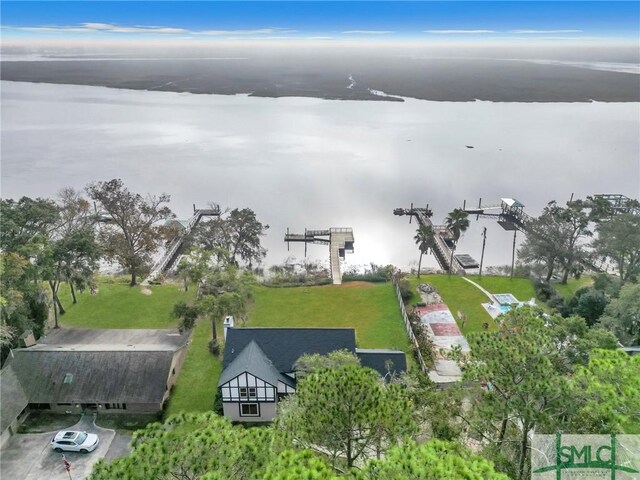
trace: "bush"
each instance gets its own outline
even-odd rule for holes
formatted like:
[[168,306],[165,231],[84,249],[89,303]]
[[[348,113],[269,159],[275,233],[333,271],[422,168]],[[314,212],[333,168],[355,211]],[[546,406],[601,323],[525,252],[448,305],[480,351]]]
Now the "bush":
[[190,305],[183,301],[180,301],[175,304],[171,315],[179,320],[178,328],[182,331],[187,330],[191,330],[194,326],[196,320],[198,316],[198,311],[197,307]]
[[594,277],[594,281],[593,288],[602,292],[612,297],[617,298],[619,294],[622,284],[619,277],[612,276],[606,273],[601,273]]
[[409,282],[407,279],[401,279],[398,283],[398,285],[400,292],[401,297],[404,302],[406,302],[410,300],[413,296],[413,291]]
[[[433,368],[435,361],[435,346],[428,334],[424,325],[419,321],[415,323],[412,322],[412,329],[417,341],[419,351],[421,354],[425,363],[426,368],[429,369]],[[413,351],[417,361],[417,352]]]
[[381,266],[373,264],[371,264],[369,269],[365,269],[364,273],[360,273],[355,269],[344,272],[343,277],[343,281],[363,281],[377,283],[387,282],[391,280],[396,270],[396,268],[392,265]]
[[221,416],[225,415],[224,414],[223,409],[222,395],[221,397],[220,389],[216,389],[216,390],[213,403],[213,411],[217,414]]
[[550,300],[553,296],[559,296],[559,293],[547,282],[540,280],[535,280],[533,283],[536,295],[541,301],[546,302]]
[[576,291],[574,295],[567,305],[565,312],[561,312],[564,316],[577,315],[583,317],[589,326],[593,326],[602,315],[606,306],[610,302],[603,292],[591,287],[583,287]]
[[566,316],[567,308],[564,298],[560,295],[554,295],[546,302],[548,306],[558,311],[561,315]]

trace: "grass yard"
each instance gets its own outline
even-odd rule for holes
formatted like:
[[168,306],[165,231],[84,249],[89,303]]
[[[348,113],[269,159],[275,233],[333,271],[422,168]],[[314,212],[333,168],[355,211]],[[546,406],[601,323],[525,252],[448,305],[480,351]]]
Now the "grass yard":
[[[69,292],[61,287],[60,298],[68,312],[59,319],[61,327],[104,328],[176,328],[177,322],[171,315],[174,304],[181,300],[192,300],[195,294],[193,289],[186,293],[179,286],[170,284],[151,286],[144,290],[140,287],[132,288],[125,284],[110,282],[100,282],[98,292],[95,296],[86,292],[78,296],[78,304],[72,305]],[[176,413],[180,411],[206,411],[211,410],[217,382],[221,369],[221,359],[216,359],[208,350],[208,342],[211,337],[211,327],[209,321],[203,320],[198,323],[192,335],[186,358],[169,401],[168,413]],[[223,332],[220,327],[217,332]]]
[[466,278],[468,278],[481,286],[490,292],[495,294],[504,293],[511,293],[520,301],[528,301],[532,298],[536,297],[534,286],[530,279],[526,278],[512,278],[504,276],[486,276],[480,277],[471,275]]
[[[196,412],[204,412],[212,409],[219,376],[222,369],[222,355],[218,358],[214,357],[208,350],[208,342],[212,338],[211,323],[206,319],[200,319],[195,328],[192,335],[189,350],[177,381],[173,388],[165,415],[178,413],[182,411]],[[218,336],[222,337],[221,323],[217,329]]]
[[451,312],[458,322],[457,315],[458,310],[466,316],[467,320],[465,326],[457,325],[460,327],[463,334],[482,330],[482,325],[485,321],[489,323],[490,328],[495,328],[495,323],[484,309],[481,304],[488,301],[488,297],[476,287],[465,281],[461,277],[454,275],[421,275],[419,280],[416,275],[408,277],[412,287],[414,294],[410,301],[410,305],[420,302],[420,297],[416,289],[419,284],[426,283],[433,285],[437,290],[443,300],[448,306]]
[[577,290],[583,287],[590,286],[593,284],[593,278],[587,276],[583,276],[578,279],[573,278],[568,280],[567,284],[565,285],[558,283],[552,283],[553,288],[554,288],[563,296],[565,300],[571,299]]
[[[258,327],[352,327],[356,329],[357,345],[362,348],[389,348],[410,352],[408,342],[391,284],[376,284],[360,282],[351,282],[338,286],[279,288],[258,287],[247,326]],[[99,292],[95,296],[86,292],[78,296],[78,304],[72,306],[70,293],[61,287],[60,298],[68,312],[59,319],[61,327],[104,328],[175,328],[177,321],[170,316],[173,306],[177,301],[193,299],[194,291],[186,293],[177,285],[167,284],[144,289],[114,282],[99,282]],[[183,411],[211,411],[221,367],[221,358],[215,358],[208,352],[208,343],[211,337],[211,324],[202,318],[195,327],[185,361],[171,395],[166,413],[171,414]],[[222,337],[222,326],[218,324],[218,337]],[[412,356],[406,357],[410,363]]]
[[[413,275],[408,277],[415,293],[408,304],[414,304],[420,301],[419,293],[414,289],[421,283],[427,283],[433,285],[458,321],[457,316],[458,311],[466,315],[467,321],[464,327],[459,326],[464,334],[482,330],[482,324],[487,321],[490,329],[497,327],[495,322],[481,305],[489,301],[488,297],[475,286],[467,282],[461,277],[453,275],[421,275],[420,279]],[[497,276],[484,276],[480,279],[476,276],[469,276],[469,278],[491,293],[512,293],[518,300],[525,301],[536,295],[531,280],[524,278],[512,278]]]
[[175,285],[168,284],[148,287],[150,295],[143,293],[143,289],[139,287],[132,288],[125,284],[111,283],[98,283],[98,294],[92,295],[86,291],[78,296],[78,302],[75,306],[71,302],[71,296],[65,283],[60,288],[59,297],[67,312],[59,320],[61,327],[102,328],[175,328],[178,322],[170,316],[175,302],[192,299],[195,293],[193,290],[186,293]]
[[287,288],[258,288],[254,304],[249,315],[248,326],[256,327],[355,327],[357,345],[361,348],[385,348],[409,351],[408,339],[401,319],[399,307],[390,283],[347,282],[341,285]]

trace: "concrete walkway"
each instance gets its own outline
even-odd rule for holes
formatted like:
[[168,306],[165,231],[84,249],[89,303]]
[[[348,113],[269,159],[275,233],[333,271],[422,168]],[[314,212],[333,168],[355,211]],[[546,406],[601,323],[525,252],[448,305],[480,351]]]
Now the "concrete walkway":
[[485,289],[475,282],[465,277],[460,277],[464,280],[468,282],[476,287],[481,291],[494,303],[495,299],[493,295]]

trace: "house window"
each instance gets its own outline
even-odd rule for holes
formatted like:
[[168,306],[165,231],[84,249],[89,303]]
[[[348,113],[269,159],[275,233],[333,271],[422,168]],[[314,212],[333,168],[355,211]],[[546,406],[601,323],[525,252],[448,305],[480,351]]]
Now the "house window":
[[259,416],[259,411],[258,404],[256,403],[245,403],[240,405],[240,416]]
[[255,387],[240,387],[239,390],[240,398],[248,398],[255,399],[257,396],[257,388]]

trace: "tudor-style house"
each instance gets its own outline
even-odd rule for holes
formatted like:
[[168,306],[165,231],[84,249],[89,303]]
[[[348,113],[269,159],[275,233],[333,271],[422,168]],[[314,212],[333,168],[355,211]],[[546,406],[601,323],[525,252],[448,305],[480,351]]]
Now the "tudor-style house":
[[325,355],[337,350],[347,350],[357,355],[363,366],[376,370],[383,376],[389,373],[406,371],[406,360],[404,352],[393,350],[382,350],[356,349],[355,329],[343,328],[234,328],[228,318],[225,322],[225,348],[223,360],[223,369],[218,384],[222,399],[224,415],[232,421],[247,422],[270,422],[276,415],[276,406],[278,401],[288,394],[295,393],[296,382],[295,365],[299,358],[306,354],[316,354]]

